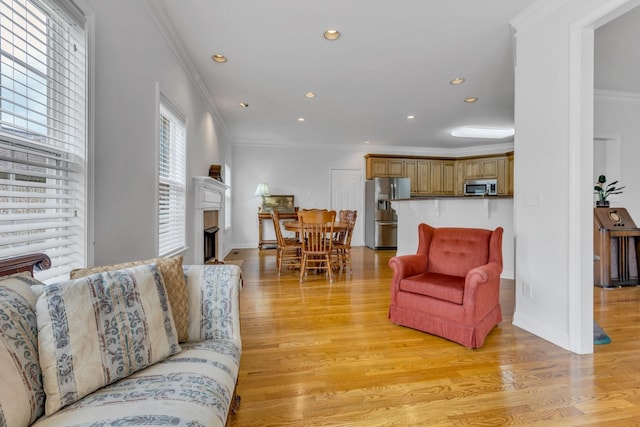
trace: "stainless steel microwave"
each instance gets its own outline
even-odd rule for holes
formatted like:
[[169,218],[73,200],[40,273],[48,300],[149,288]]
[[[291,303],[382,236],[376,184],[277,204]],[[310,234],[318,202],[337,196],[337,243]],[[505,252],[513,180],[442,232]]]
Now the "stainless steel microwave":
[[483,180],[465,180],[464,185],[464,195],[480,196],[491,195],[497,195],[497,179],[485,179]]

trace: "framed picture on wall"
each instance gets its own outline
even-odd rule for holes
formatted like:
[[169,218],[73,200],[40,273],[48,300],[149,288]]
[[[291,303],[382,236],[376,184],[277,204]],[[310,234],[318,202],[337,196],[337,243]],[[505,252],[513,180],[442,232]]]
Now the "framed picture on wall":
[[270,212],[274,210],[281,212],[294,212],[294,195],[270,195],[268,196],[263,196],[263,200],[262,209],[263,212]]

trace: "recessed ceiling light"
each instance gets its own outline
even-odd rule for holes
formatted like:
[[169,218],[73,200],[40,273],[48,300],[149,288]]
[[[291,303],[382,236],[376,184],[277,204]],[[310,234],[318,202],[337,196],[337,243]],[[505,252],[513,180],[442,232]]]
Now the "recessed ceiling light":
[[218,63],[223,63],[227,62],[227,58],[223,55],[219,54],[216,54],[212,56],[213,61],[217,62]]
[[249,105],[248,103],[244,102],[240,102],[239,104],[238,102],[238,106],[243,108],[247,108]]
[[467,126],[458,128],[451,132],[452,136],[467,138],[475,138],[496,139],[500,139],[512,136],[514,135],[514,128],[487,128]]
[[364,144],[369,144],[372,142],[370,141],[366,140],[368,141],[364,141]]
[[460,77],[459,78],[455,78],[450,81],[449,83],[452,85],[459,85],[465,82],[465,79]]
[[316,96],[317,95],[313,92],[308,92],[303,95],[307,98],[315,98]]
[[464,99],[465,104],[466,103],[474,103],[478,101],[478,98],[476,97],[468,97]]
[[325,39],[332,41],[339,39],[341,35],[339,31],[334,29],[329,29],[325,31],[323,35]]
[[405,118],[407,118],[407,120],[413,120],[417,117],[414,115],[409,115]]
[[305,119],[302,117],[300,117],[296,120],[299,122],[305,122]]

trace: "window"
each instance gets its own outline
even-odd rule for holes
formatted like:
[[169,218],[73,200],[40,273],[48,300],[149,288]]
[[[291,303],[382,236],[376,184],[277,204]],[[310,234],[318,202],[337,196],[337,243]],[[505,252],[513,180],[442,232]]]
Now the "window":
[[159,155],[158,221],[158,252],[159,256],[167,256],[181,251],[186,248],[186,226],[185,215],[186,193],[186,152],[185,119],[171,105],[164,97],[160,104]]
[[86,183],[85,38],[83,24],[46,0],[0,0],[0,258],[36,252],[45,252],[52,259],[52,268],[36,274],[39,279],[51,282],[66,278],[71,269],[84,266],[86,258],[86,217],[85,194]]

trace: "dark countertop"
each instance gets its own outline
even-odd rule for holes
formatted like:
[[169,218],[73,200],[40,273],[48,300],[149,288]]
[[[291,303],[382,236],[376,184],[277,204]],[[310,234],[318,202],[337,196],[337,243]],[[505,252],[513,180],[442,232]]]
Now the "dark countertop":
[[395,199],[391,201],[415,201],[424,200],[447,199],[458,199],[481,200],[504,199],[513,199],[512,195],[485,196],[462,196],[444,195],[439,196],[418,196],[412,197],[408,199]]

